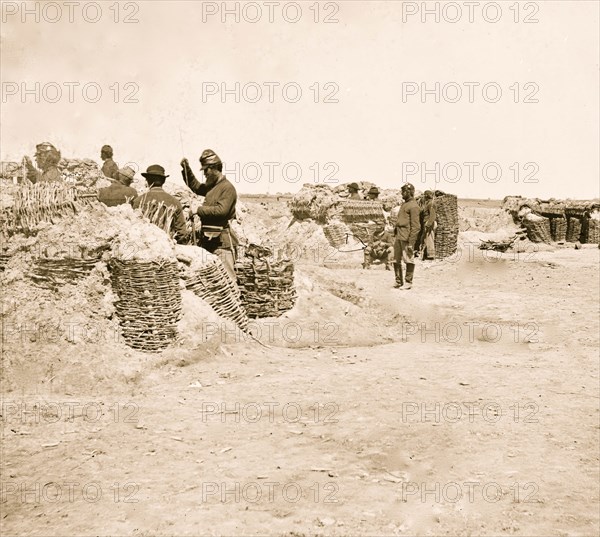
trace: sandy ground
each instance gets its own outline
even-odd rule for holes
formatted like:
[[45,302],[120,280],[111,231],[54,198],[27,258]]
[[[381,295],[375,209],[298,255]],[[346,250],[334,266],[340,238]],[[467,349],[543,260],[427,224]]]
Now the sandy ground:
[[[66,388],[59,379],[31,378],[2,397],[2,488],[0,530],[3,535],[75,536],[114,535],[154,536],[179,535],[458,535],[589,536],[599,534],[599,432],[598,354],[599,250],[594,248],[491,254],[464,248],[455,260],[418,265],[413,291],[392,290],[393,276],[380,266],[367,271],[348,267],[343,257],[328,263],[300,263],[297,268],[299,299],[295,309],[278,320],[254,322],[254,332],[267,347],[248,340],[226,326],[211,338],[210,345],[153,358],[128,377]],[[57,350],[39,347],[49,361],[58,360]],[[127,361],[126,355],[112,355],[112,361]]]

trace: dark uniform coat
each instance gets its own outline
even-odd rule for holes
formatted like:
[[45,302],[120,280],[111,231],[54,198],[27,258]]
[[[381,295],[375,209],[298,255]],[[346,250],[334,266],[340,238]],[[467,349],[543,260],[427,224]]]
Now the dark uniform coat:
[[61,181],[61,174],[56,166],[52,166],[43,171],[35,170],[35,169],[27,171],[27,176],[30,181],[35,184],[35,183],[54,182]]
[[185,219],[183,215],[183,209],[181,203],[174,197],[164,191],[162,187],[154,186],[146,193],[133,199],[133,207],[136,209],[153,201],[162,202],[168,207],[175,207],[176,209],[173,219],[172,226],[172,231],[176,232],[176,237],[181,240],[188,235]]
[[205,198],[203,205],[199,207],[197,213],[200,217],[203,226],[217,226],[223,228],[219,238],[209,241],[202,235],[201,246],[212,252],[218,248],[229,249],[238,245],[235,236],[230,233],[229,223],[236,215],[237,192],[232,183],[224,176],[213,186],[209,189],[207,185],[198,181],[189,167],[182,172],[184,181],[193,192]]
[[396,239],[398,240],[407,242],[409,246],[414,247],[420,231],[420,210],[419,206],[415,200],[411,199],[401,205],[398,215],[396,225]]
[[108,206],[115,206],[126,203],[138,197],[137,191],[133,187],[126,186],[119,182],[115,182],[108,187],[99,189],[98,194],[98,200]]
[[112,158],[107,158],[104,162],[102,169],[103,174],[107,177],[113,179],[117,179],[119,169],[117,165]]

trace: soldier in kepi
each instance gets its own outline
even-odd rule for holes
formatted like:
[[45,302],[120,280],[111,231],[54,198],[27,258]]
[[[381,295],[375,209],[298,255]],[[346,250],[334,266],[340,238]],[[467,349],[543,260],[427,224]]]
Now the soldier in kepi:
[[197,212],[202,224],[200,242],[200,246],[219,257],[233,281],[237,281],[234,268],[235,258],[235,249],[238,245],[237,237],[231,231],[229,223],[236,215],[237,192],[234,186],[222,173],[223,165],[221,160],[214,151],[207,149],[202,154],[200,158],[201,170],[204,174],[206,181],[202,183],[197,180],[186,158],[181,161],[183,180],[194,193],[205,197],[203,205],[198,208]]
[[109,145],[104,145],[101,149],[101,158],[104,162],[102,168],[102,173],[108,178],[116,180],[118,175],[119,169],[117,165],[113,159],[113,148]]
[[31,160],[28,156],[24,157],[24,162],[27,169],[27,177],[32,183],[45,182],[55,182],[61,180],[61,175],[57,166],[61,159],[61,154],[52,144],[45,142],[37,145],[35,156],[36,163],[39,170],[34,167]]
[[[394,255],[395,259],[394,267],[395,269],[395,288],[404,289],[412,289],[413,277],[415,267],[414,260],[414,249],[420,230],[420,210],[418,205],[414,198],[415,190],[413,184],[407,183],[401,187],[401,194],[404,201],[399,210],[395,227]],[[406,266],[405,282],[403,279],[403,274],[402,261]]]

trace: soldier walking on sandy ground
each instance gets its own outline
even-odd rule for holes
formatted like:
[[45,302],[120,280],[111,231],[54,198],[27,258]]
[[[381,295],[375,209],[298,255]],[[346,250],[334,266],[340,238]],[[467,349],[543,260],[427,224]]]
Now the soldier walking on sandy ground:
[[146,172],[141,174],[145,178],[149,188],[148,192],[137,197],[133,201],[133,209],[139,208],[144,209],[149,205],[163,203],[165,207],[174,207],[175,209],[171,226],[171,231],[174,235],[175,240],[179,243],[187,244],[189,237],[181,203],[174,197],[164,191],[162,187],[168,175],[165,175],[165,169],[159,165],[152,165],[148,167]]
[[61,159],[61,154],[51,143],[45,142],[36,145],[36,152],[34,157],[39,170],[34,167],[31,160],[28,156],[24,156],[24,162],[27,169],[27,176],[28,180],[35,184],[39,182],[55,182],[61,180],[61,175],[57,166]]
[[204,174],[205,182],[198,182],[186,158],[181,161],[183,180],[194,193],[205,197],[203,205],[198,208],[197,213],[202,222],[200,241],[200,246],[219,257],[233,281],[237,282],[234,266],[235,260],[235,249],[238,245],[237,238],[230,228],[230,221],[236,218],[236,211],[237,193],[235,188],[222,173],[223,165],[222,161],[214,151],[207,149],[202,154],[200,158],[201,170]]
[[[414,254],[414,247],[420,231],[420,210],[418,205],[414,198],[415,190],[413,184],[407,183],[401,187],[401,194],[404,201],[399,210],[395,227],[394,255],[395,259],[394,267],[395,269],[395,288],[404,289],[408,290],[412,288],[414,269],[415,269]],[[404,282],[402,262],[406,265],[406,273]]]
[[99,189],[98,194],[98,200],[108,206],[115,206],[133,201],[138,195],[137,191],[130,186],[134,179],[135,175],[135,170],[127,166],[118,170],[116,180],[108,187]]
[[347,186],[348,192],[348,199],[359,200],[364,199],[360,196],[359,191],[359,187],[357,183],[356,182],[352,182]]
[[119,171],[117,164],[113,161],[113,148],[109,145],[104,145],[101,149],[101,158],[104,162],[101,170],[103,174],[107,177],[111,179],[117,179],[117,175]]
[[420,219],[421,229],[416,249],[417,253],[422,250],[422,260],[435,260],[435,245],[434,234],[437,227],[436,218],[436,213],[434,201],[434,196],[432,191],[428,190],[424,192],[420,214]]

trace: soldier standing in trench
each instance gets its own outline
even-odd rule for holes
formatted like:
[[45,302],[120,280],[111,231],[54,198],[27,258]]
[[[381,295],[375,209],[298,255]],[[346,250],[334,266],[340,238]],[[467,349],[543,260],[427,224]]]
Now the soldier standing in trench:
[[237,192],[234,186],[222,173],[223,165],[221,160],[214,151],[207,149],[202,154],[200,158],[201,170],[204,174],[206,182],[202,183],[196,179],[187,159],[185,158],[181,161],[183,180],[194,193],[205,197],[203,205],[197,209],[197,213],[202,223],[200,246],[219,257],[233,281],[237,281],[234,268],[235,258],[235,249],[238,245],[237,237],[231,231],[229,223],[236,215]]

